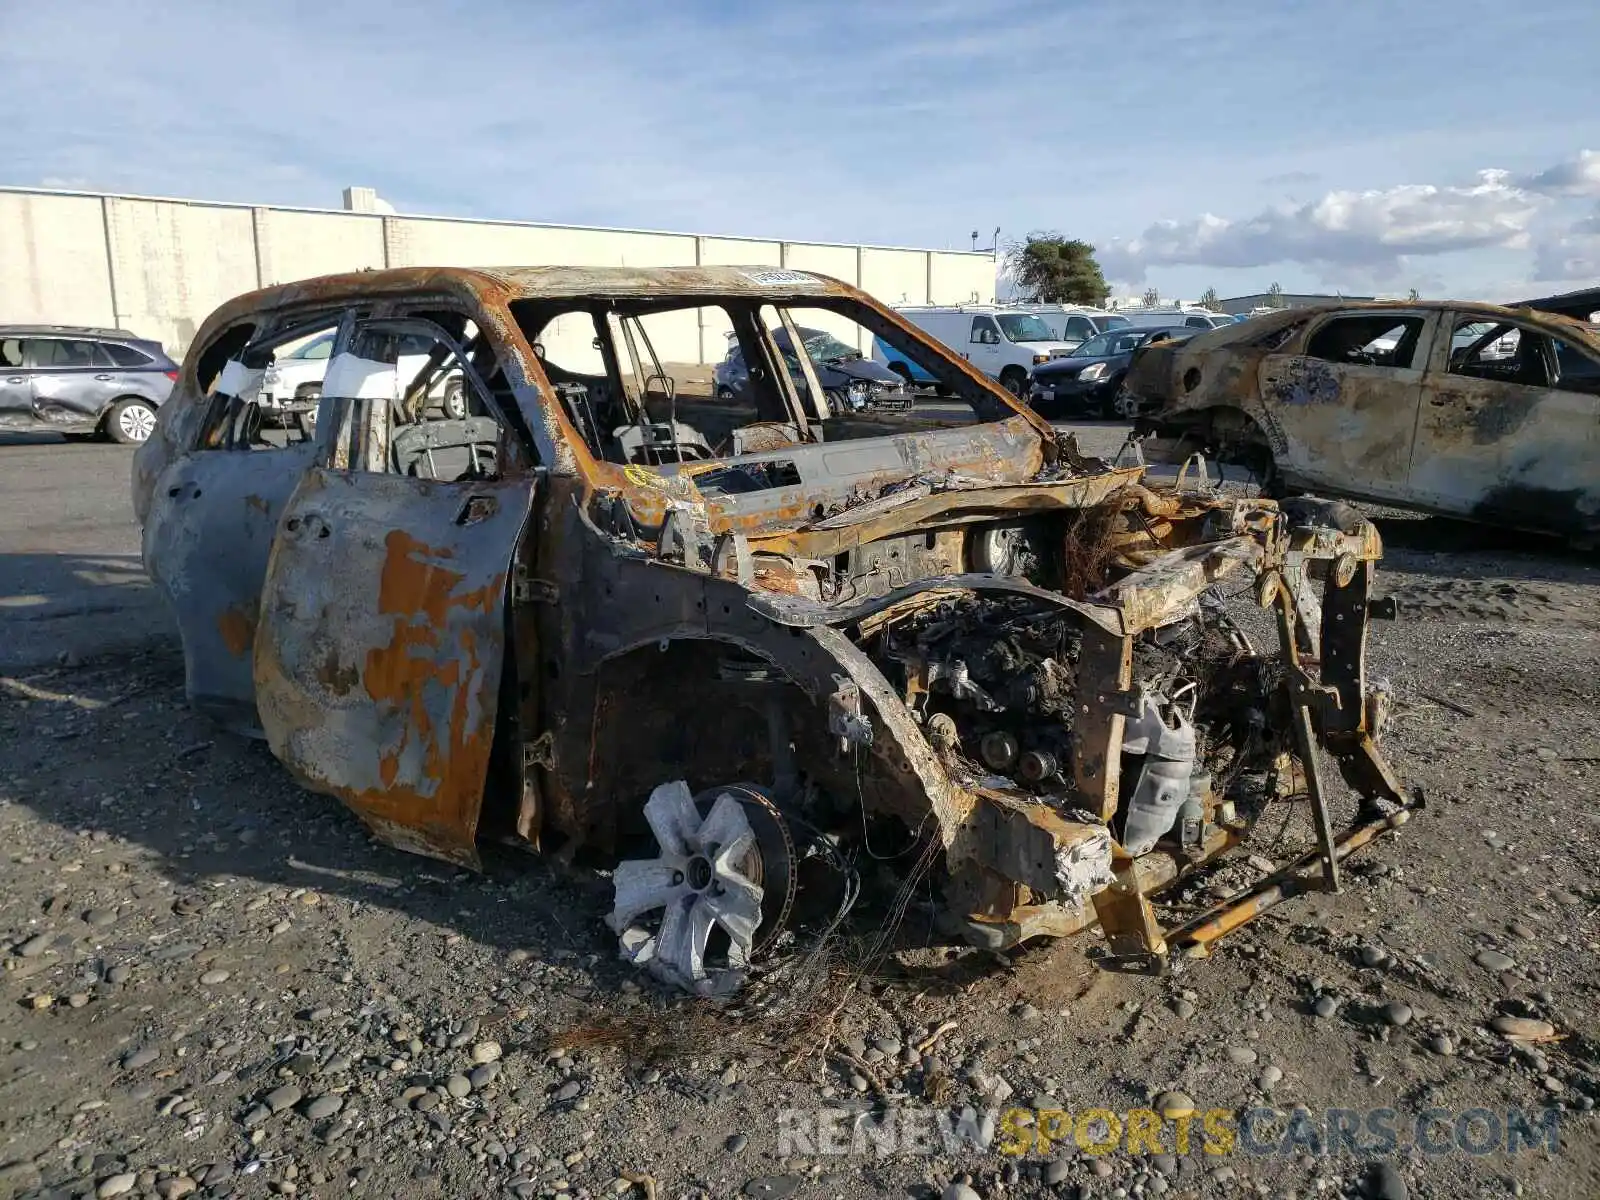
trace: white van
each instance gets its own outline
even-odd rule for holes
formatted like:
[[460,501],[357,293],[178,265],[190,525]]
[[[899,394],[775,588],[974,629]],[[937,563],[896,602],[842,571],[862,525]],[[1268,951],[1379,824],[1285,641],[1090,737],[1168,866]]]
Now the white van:
[[1150,328],[1180,326],[1199,329],[1218,328],[1234,324],[1234,317],[1197,307],[1187,308],[1170,307],[1166,308],[1148,308],[1123,310],[1121,314],[1133,328]]
[[[970,305],[962,306],[912,306],[895,309],[903,318],[938,340],[1021,398],[1027,394],[1029,374],[1035,366],[1072,353],[1073,346],[1062,341],[1042,318],[1018,306]],[[910,367],[894,349],[875,338],[872,357],[903,375]]]
[[1085,306],[1042,303],[1026,303],[1015,307],[1038,316],[1047,323],[1062,343],[1075,347],[1090,338],[1107,331],[1128,326],[1130,321],[1123,315]]

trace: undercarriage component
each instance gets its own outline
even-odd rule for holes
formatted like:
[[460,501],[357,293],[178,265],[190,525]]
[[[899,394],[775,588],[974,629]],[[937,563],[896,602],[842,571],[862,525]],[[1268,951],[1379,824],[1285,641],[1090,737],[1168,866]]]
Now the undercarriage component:
[[1016,738],[1007,731],[994,730],[984,735],[980,743],[980,753],[986,765],[997,771],[1008,771],[1017,764],[1018,747]]
[[1181,712],[1174,712],[1175,727],[1168,724],[1155,697],[1145,696],[1140,716],[1128,722],[1122,753],[1144,757],[1127,807],[1122,840],[1127,853],[1137,856],[1151,850],[1159,838],[1171,830],[1191,792],[1196,752],[1196,731]]
[[644,807],[644,815],[661,849],[658,858],[621,861],[614,872],[615,902],[607,923],[620,937],[622,957],[670,984],[701,995],[726,995],[740,986],[753,956],[783,927],[793,896],[793,847],[785,824],[774,806],[755,789],[742,785],[714,789],[695,797],[682,780],[657,786]]
[[858,685],[843,676],[834,676],[836,690],[829,696],[828,707],[829,732],[838,739],[841,752],[853,746],[869,746],[873,739],[873,727],[862,712],[860,691]]
[[[1217,940],[1285,900],[1302,893],[1326,890],[1326,865],[1323,846],[1314,849],[1272,871],[1256,883],[1171,930],[1166,935],[1172,948],[1190,957],[1205,957]],[[1408,805],[1354,827],[1331,844],[1331,857],[1340,863],[1368,843],[1408,822],[1412,814],[1426,807],[1420,791]]]
[[1036,580],[1045,564],[1046,554],[1037,526],[1026,522],[1010,522],[981,527],[973,532],[969,541],[969,557],[971,570],[1003,576],[1014,576]]

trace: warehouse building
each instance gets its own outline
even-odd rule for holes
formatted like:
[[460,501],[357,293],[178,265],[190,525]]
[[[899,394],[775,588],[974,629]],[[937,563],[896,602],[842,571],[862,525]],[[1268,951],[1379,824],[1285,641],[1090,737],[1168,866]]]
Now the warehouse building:
[[1268,292],[1225,298],[1217,301],[1214,307],[1221,312],[1232,315],[1247,315],[1265,308],[1295,308],[1334,304],[1360,303],[1380,298],[1366,295]]
[[[118,327],[161,340],[174,355],[182,355],[203,319],[224,300],[259,287],[343,271],[401,266],[612,265],[638,266],[760,265],[818,272],[852,283],[888,305],[990,302],[995,294],[996,264],[993,253],[824,243],[396,214],[364,187],[346,189],[342,210],[321,210],[26,188],[0,188],[0,323],[49,323]],[[664,360],[707,364],[723,357],[726,331],[714,310],[685,313],[654,339]]]

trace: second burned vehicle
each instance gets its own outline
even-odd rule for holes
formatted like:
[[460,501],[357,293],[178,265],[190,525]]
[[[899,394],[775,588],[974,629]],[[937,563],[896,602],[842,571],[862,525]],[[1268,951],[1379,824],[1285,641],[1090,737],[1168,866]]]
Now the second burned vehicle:
[[[1152,966],[1173,948],[1202,954],[1216,937],[1294,891],[1333,885],[1346,854],[1407,818],[1417,802],[1394,778],[1375,746],[1384,704],[1363,678],[1377,533],[1348,508],[1153,490],[1136,470],[1087,458],[989,379],[853,287],[805,272],[734,268],[412,270],[333,277],[251,293],[220,308],[198,335],[157,433],[136,458],[134,489],[147,567],[178,617],[193,705],[244,732],[258,732],[305,785],[340,798],[385,842],[475,868],[483,836],[616,863],[613,926],[628,957],[690,990],[727,991],[786,925],[805,853],[822,843],[845,854],[886,834],[929,851],[946,928],[989,947],[1101,926],[1113,963]],[[969,421],[831,407],[809,355],[784,360],[803,328],[840,328],[887,342],[973,410]],[[1217,909],[1169,930],[1158,923],[1149,898],[1240,842],[1266,808],[1295,796],[1315,818],[1315,845]],[[335,337],[311,441],[264,436],[256,397],[276,348],[330,330]],[[653,347],[674,330],[727,326],[751,369],[741,397],[684,398]],[[1277,647],[1257,649],[1222,591],[1246,594],[1275,621]],[[426,400],[448,372],[464,380],[466,415],[443,414]],[[1333,820],[1332,767],[1361,799],[1353,821]]]
[[1551,313],[1461,301],[1384,302],[1285,310],[1201,335],[1182,345],[1148,347],[1136,356],[1127,376],[1124,396],[1155,436],[1152,455],[1180,459],[1201,446],[1251,469],[1267,488],[1281,493],[1304,489],[1558,535],[1590,546],[1600,540],[1600,329]]

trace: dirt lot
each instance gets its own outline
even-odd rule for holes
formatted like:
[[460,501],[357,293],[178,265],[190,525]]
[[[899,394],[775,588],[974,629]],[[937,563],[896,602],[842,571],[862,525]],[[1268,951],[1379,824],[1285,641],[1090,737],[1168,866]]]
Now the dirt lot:
[[[1600,721],[1600,570],[1527,539],[1474,535],[1433,521],[1387,518],[1383,589],[1406,603],[1407,619],[1375,628],[1372,671],[1393,689],[1388,754],[1429,799],[1426,814],[1360,859],[1341,894],[1299,898],[1168,978],[1107,974],[1087,963],[1084,943],[1044,944],[1001,958],[939,946],[915,899],[898,929],[898,953],[786,1006],[783,985],[753,988],[743,1020],[714,1016],[622,968],[602,923],[610,882],[595,872],[501,852],[478,878],[379,846],[337,804],[298,789],[262,746],[220,733],[186,712],[180,647],[138,571],[122,449],[10,438],[0,457],[0,1195],[131,1195],[828,1197],[1243,1196],[1600,1196],[1600,884]],[[1086,1152],[1067,1134],[1040,1154],[1029,1119],[1056,1130],[1091,1110],[1184,1109],[1197,1110],[1186,1155],[1166,1121],[1160,1153]],[[987,1150],[944,1139],[928,1121],[961,1111],[1013,1113]],[[1304,834],[1296,812],[1257,831],[1252,853],[1271,858]],[[1510,1041],[1488,1023],[1508,1014],[1551,1024],[1551,1040]],[[1230,1154],[1206,1154],[1201,1121],[1217,1114],[1239,1132]],[[868,896],[839,945],[872,935],[885,915]],[[1331,1109],[1355,1110],[1355,1147],[1327,1138]],[[1234,886],[1258,870],[1241,855],[1209,882]],[[1088,449],[1114,449],[1118,430],[1093,427]],[[1504,1149],[1518,1120],[1536,1148]],[[895,1155],[874,1151],[886,1128],[901,1133]],[[1084,1141],[1105,1138],[1091,1113]]]

